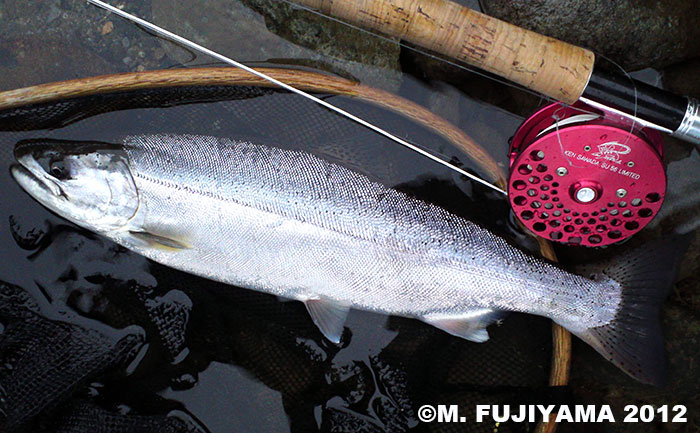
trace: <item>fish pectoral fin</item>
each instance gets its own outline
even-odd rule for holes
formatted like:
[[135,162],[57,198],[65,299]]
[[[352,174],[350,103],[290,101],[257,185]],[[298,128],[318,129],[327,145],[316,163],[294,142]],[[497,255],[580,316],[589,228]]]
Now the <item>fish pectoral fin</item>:
[[332,342],[338,344],[342,335],[344,323],[350,308],[349,304],[325,298],[315,297],[304,300],[304,303],[314,323],[325,337]]
[[129,230],[129,235],[138,242],[144,243],[153,248],[170,251],[189,249],[190,246],[181,241],[168,236],[153,233],[146,231]]
[[475,342],[484,342],[488,340],[489,336],[485,327],[500,320],[508,313],[502,311],[487,309],[476,309],[457,315],[446,315],[438,314],[427,316],[423,319],[425,322],[452,335],[457,336]]

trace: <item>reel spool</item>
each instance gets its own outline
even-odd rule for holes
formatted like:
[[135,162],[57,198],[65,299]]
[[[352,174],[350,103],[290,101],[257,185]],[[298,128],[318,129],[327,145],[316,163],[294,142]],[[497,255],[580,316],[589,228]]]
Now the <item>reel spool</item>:
[[511,141],[508,195],[514,213],[528,229],[540,236],[557,242],[586,246],[603,246],[622,241],[642,229],[656,216],[662,205],[666,187],[666,176],[662,160],[664,143],[658,131],[632,124],[627,118],[612,113],[599,111],[579,102],[568,107],[557,103],[542,108],[522,124]]

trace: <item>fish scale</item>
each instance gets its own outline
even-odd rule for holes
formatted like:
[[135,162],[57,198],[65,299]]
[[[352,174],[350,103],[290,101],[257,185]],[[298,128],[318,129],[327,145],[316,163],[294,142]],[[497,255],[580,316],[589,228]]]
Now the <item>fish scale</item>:
[[[653,249],[632,250],[615,261],[588,269],[584,278],[524,252],[471,221],[373,181],[363,175],[304,152],[218,137],[161,134],[126,137],[117,150],[78,146],[72,155],[70,145],[36,141],[16,146],[15,153],[21,165],[12,167],[15,179],[41,203],[65,217],[161,264],[215,280],[302,301],[323,334],[332,341],[339,342],[349,307],[419,319],[459,337],[479,342],[489,339],[485,328],[511,311],[547,316],[573,332],[633,377],[648,383],[660,383],[663,378],[663,350],[658,320],[658,307],[674,277],[680,251],[675,240]],[[68,173],[46,171],[38,161],[46,157],[60,155]],[[100,225],[101,211],[109,225]]]
[[[143,228],[156,233],[170,233],[174,230],[197,251],[221,251],[221,266],[236,266],[216,277],[243,286],[263,275],[266,284],[254,288],[293,298],[317,294],[355,303],[374,311],[420,317],[435,313],[460,315],[466,305],[542,314],[537,305],[520,305],[521,296],[509,296],[505,286],[521,287],[529,300],[557,304],[557,299],[569,301],[568,288],[582,289],[600,297],[613,295],[604,284],[590,281],[528,256],[472,222],[454,215],[436,206],[413,198],[307,153],[212,137],[156,135],[126,138],[125,143],[130,169],[148,211],[143,217]],[[282,263],[278,250],[296,236],[303,238],[298,250],[309,253],[305,274],[317,274],[313,282],[303,277],[295,285],[285,272],[294,265]],[[249,256],[248,250],[256,250],[256,271],[244,269],[251,261],[238,265],[222,246],[220,235],[241,238],[246,232],[281,232],[276,236],[253,237],[239,255]],[[192,214],[193,195],[205,196],[199,228],[186,228],[181,221]],[[443,295],[415,305],[406,302],[401,292],[426,292]],[[179,256],[187,261],[175,267],[190,267],[201,259],[178,253],[156,261],[169,261]],[[601,315],[598,320],[585,325],[601,325],[610,321],[611,315]],[[378,268],[368,273],[366,257],[373,257]],[[322,285],[328,286],[334,293],[316,293]],[[167,184],[154,183],[152,179],[167,179]],[[172,223],[164,215],[179,215]],[[279,263],[281,268],[276,269],[264,263]],[[248,223],[251,212],[259,221]],[[349,274],[355,270],[363,270],[354,278]],[[566,313],[573,314],[582,308],[572,308]],[[222,214],[227,216],[221,221],[215,219]],[[279,287],[297,286],[282,291]],[[338,252],[336,245],[346,246]]]

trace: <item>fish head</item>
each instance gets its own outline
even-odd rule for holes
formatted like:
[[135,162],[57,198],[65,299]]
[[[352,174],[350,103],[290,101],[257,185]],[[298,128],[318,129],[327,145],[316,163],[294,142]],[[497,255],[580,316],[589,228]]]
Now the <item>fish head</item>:
[[118,229],[126,225],[136,213],[139,205],[139,198],[137,189],[129,167],[127,155],[119,146],[107,143],[73,142],[58,140],[34,139],[20,141],[14,148],[15,157],[18,163],[11,167],[11,172],[14,178],[24,190],[40,203],[57,214],[77,224],[99,232],[105,232]]

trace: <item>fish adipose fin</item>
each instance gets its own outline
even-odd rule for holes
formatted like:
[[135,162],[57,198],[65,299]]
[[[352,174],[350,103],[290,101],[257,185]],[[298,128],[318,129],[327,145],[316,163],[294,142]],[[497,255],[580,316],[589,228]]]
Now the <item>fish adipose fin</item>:
[[343,331],[344,323],[350,308],[348,304],[326,298],[315,297],[304,300],[304,303],[314,323],[326,338],[335,344],[339,344]]
[[666,378],[666,364],[663,338],[659,318],[660,307],[667,295],[675,280],[680,260],[690,241],[688,236],[680,236],[661,242],[653,242],[619,256],[607,265],[587,266],[576,269],[584,276],[589,277],[601,273],[621,284],[621,302],[614,319],[606,325],[592,328],[574,333],[589,344],[608,360],[634,378],[642,382],[658,386],[664,385]]
[[475,342],[486,342],[490,338],[485,327],[500,320],[508,313],[506,312],[489,309],[474,309],[476,310],[467,311],[459,315],[442,315],[436,314],[427,316],[422,319],[426,322],[452,335],[466,339]]

